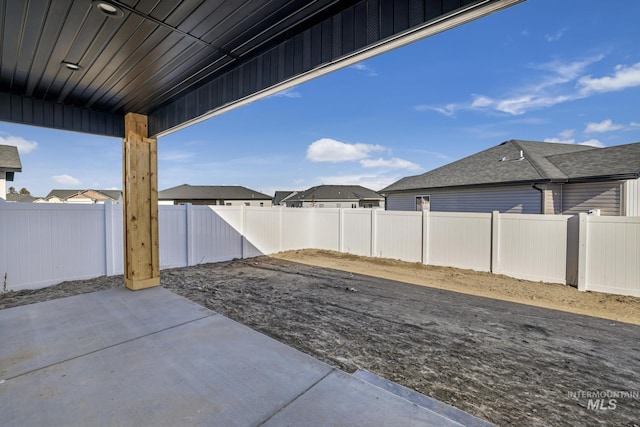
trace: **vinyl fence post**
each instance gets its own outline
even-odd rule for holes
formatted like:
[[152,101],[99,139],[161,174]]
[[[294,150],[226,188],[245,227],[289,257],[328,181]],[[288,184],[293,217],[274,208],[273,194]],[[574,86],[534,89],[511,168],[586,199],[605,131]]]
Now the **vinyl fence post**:
[[284,229],[283,210],[283,206],[279,206],[278,208],[279,220],[279,241],[278,252],[282,252],[284,249]]
[[500,259],[500,215],[499,211],[492,211],[491,244],[491,259],[490,272],[497,274],[501,272]]
[[588,248],[587,241],[588,223],[589,219],[587,213],[580,213],[579,216],[578,248],[578,291],[587,291],[587,252]]
[[338,214],[338,251],[341,253],[345,252],[344,251],[344,208],[340,208]]
[[114,254],[115,240],[113,219],[114,221],[114,209],[111,201],[105,201],[104,206],[105,243],[105,272],[106,276],[111,276],[115,275]]
[[241,238],[240,247],[240,259],[244,259],[245,257],[245,239],[246,221],[245,206],[241,204],[240,209],[240,240]]
[[195,265],[195,257],[193,245],[193,240],[194,236],[192,216],[193,212],[191,203],[185,203],[185,210],[186,232],[186,252],[187,266],[191,266]]
[[423,209],[422,212],[422,264],[427,265],[429,262],[429,250],[428,252],[429,244],[429,211]]
[[371,235],[370,256],[372,257],[376,257],[377,247],[376,237],[377,227],[377,218],[376,209],[371,208]]

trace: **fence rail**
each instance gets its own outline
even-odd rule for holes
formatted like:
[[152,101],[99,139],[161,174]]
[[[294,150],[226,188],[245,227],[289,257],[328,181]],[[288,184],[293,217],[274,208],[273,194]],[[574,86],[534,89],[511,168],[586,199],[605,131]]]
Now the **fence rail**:
[[[160,265],[163,269],[272,254],[284,250],[307,249],[325,249],[365,256],[390,258],[433,265],[457,267],[498,273],[524,279],[577,285],[579,289],[640,296],[640,217],[618,217],[546,215],[383,211],[364,209],[304,209],[210,206],[187,206],[159,206]],[[65,281],[123,273],[122,205],[86,205],[1,203],[0,208],[0,281],[6,276],[6,288],[14,290],[42,287]]]

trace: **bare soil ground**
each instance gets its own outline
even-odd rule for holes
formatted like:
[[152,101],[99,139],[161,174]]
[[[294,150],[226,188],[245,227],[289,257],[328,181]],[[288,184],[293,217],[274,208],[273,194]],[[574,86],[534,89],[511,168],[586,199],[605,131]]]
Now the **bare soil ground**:
[[579,292],[576,288],[559,284],[542,283],[516,279],[506,276],[447,267],[427,266],[420,263],[411,263],[390,259],[370,258],[324,250],[304,250],[284,252],[274,255],[275,258],[373,276],[398,281],[513,302],[592,316],[640,325],[640,298],[592,292]]
[[[320,251],[297,251],[268,257],[232,261],[163,271],[161,281],[163,286],[187,298],[349,372],[365,369],[500,425],[610,425],[637,426],[640,415],[640,344],[639,299],[579,292],[569,287],[521,281],[505,277],[448,268],[431,267],[388,260],[368,259]],[[0,297],[0,309],[122,285],[122,276],[67,283],[36,291],[9,292]],[[616,397],[613,408],[607,396],[601,409],[591,409],[585,392],[628,391],[632,397]],[[571,314],[567,310],[591,315]]]

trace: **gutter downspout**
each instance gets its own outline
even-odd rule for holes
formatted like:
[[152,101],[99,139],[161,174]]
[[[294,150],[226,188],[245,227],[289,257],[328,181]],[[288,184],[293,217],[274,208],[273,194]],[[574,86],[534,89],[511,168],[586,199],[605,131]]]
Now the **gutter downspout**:
[[537,187],[538,183],[534,183],[532,186],[532,188],[539,191],[541,196],[540,213],[542,214],[546,214],[545,209],[545,196],[544,189]]

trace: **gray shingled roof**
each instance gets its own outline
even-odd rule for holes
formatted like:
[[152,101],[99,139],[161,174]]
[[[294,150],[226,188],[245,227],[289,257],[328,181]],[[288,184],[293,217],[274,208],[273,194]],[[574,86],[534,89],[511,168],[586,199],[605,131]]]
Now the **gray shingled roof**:
[[547,159],[560,169],[567,175],[569,179],[591,178],[603,176],[615,177],[616,176],[627,177],[634,174],[637,176],[640,175],[640,142],[582,152],[571,155],[559,155],[549,156]]
[[52,189],[45,198],[47,199],[52,197],[56,197],[63,200],[68,198],[79,193],[86,190],[70,189]]
[[77,194],[83,193],[87,191],[94,191],[102,194],[114,200],[118,200],[122,194],[122,190],[104,190],[82,189],[52,189],[49,193],[45,198],[56,197],[60,199],[64,200]]
[[357,185],[321,185],[310,188],[287,199],[287,201],[336,200],[382,200],[383,198],[380,194],[370,189]]
[[[515,140],[510,140],[483,151],[420,175],[403,178],[380,191],[382,193],[419,189],[522,183],[531,182],[564,182],[584,178],[620,176],[638,174],[640,161],[640,151],[639,144],[631,144],[603,149],[588,146]],[[523,158],[519,158],[522,150]]]
[[13,146],[5,145],[0,145],[0,169],[7,171],[20,172],[22,171],[22,167],[17,147]]
[[279,205],[281,201],[288,197],[294,193],[296,193],[296,191],[276,191],[274,195],[273,200],[274,205]]
[[95,190],[109,197],[114,200],[118,200],[122,195],[122,190]]
[[271,196],[252,190],[242,186],[194,186],[187,184],[178,186],[163,190],[158,193],[158,200],[272,200]]

